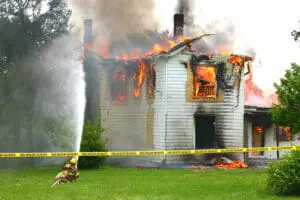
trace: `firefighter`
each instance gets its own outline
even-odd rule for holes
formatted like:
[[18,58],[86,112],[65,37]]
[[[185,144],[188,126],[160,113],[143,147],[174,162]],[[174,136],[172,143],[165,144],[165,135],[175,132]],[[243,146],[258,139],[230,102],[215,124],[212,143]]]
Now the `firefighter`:
[[73,157],[68,163],[64,165],[63,170],[63,171],[58,174],[55,178],[54,180],[54,184],[51,186],[55,186],[56,184],[72,182],[76,182],[79,177],[79,174],[77,166],[78,159],[75,157]]
[[75,157],[74,157],[70,160],[71,161],[64,166],[64,170],[67,170],[67,176],[66,178],[71,182],[75,181],[76,182],[79,177],[79,174],[77,166],[78,159]]

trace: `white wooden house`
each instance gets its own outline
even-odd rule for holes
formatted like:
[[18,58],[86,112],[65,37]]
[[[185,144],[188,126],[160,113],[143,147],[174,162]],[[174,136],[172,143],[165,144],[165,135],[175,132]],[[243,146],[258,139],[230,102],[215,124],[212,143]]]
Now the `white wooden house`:
[[[110,60],[100,61],[99,65],[101,69],[100,88],[100,98],[101,114],[103,121],[103,126],[107,129],[105,135],[109,141],[108,146],[111,151],[130,150],[160,150],[240,147],[244,147],[244,133],[243,129],[244,117],[243,68],[238,72],[238,67],[228,62],[229,56],[214,55],[208,60],[196,61],[206,56],[197,56],[186,45],[176,50],[171,50],[170,52],[153,57],[151,61],[154,65],[155,74],[152,81],[155,81],[153,93],[153,97],[148,97],[149,81],[145,80],[141,88],[141,95],[137,100],[134,94],[135,80],[132,79],[132,73],[137,73],[130,70],[128,64],[124,65],[123,69],[120,69],[118,61]],[[195,96],[195,74],[193,67],[211,68],[214,72],[213,87],[209,95],[197,96]],[[166,156],[162,157],[155,157],[153,159],[165,162],[170,162],[176,160],[182,160],[183,157]],[[114,93],[113,88],[122,88],[123,94],[121,99],[116,98],[111,94]],[[116,72],[120,74],[125,73],[124,80],[116,84],[113,77]],[[235,154],[239,159],[243,159],[243,154]],[[209,90],[205,86],[201,86],[200,90]],[[134,61],[130,61],[133,66]]]
[[[102,121],[103,126],[106,130],[104,136],[108,138],[108,150],[113,151],[148,150],[164,150],[242,147],[253,147],[259,145],[274,145],[273,131],[274,126],[268,117],[263,116],[265,131],[264,143],[258,141],[257,136],[253,141],[253,127],[260,118],[256,111],[252,116],[248,106],[245,113],[244,96],[244,77],[249,69],[248,65],[251,58],[244,56],[233,56],[216,54],[212,55],[200,55],[192,51],[188,43],[183,43],[164,53],[155,55],[143,60],[133,60],[124,61],[98,58],[92,63],[97,70],[93,71],[95,77],[99,77],[99,91],[92,95],[93,100],[87,100],[95,102],[95,96],[99,95]],[[155,156],[151,157],[118,158],[110,160],[119,162],[132,164],[137,160],[155,161],[161,163],[177,162],[187,160],[203,160],[203,156]],[[226,155],[241,159],[261,155],[236,153]],[[87,27],[85,32],[87,40],[91,42],[91,27]],[[276,152],[263,154],[271,158],[276,157]],[[142,79],[141,70],[144,66],[145,75]],[[210,78],[203,77],[203,73],[210,74]],[[138,80],[142,80],[141,85]]]

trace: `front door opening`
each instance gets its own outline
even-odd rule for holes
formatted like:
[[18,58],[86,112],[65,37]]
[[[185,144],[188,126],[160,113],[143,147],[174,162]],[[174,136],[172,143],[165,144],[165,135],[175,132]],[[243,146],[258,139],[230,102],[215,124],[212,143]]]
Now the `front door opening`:
[[216,144],[215,125],[215,117],[213,116],[201,115],[196,115],[195,118],[196,127],[195,125],[196,130],[195,131],[196,135],[195,139],[196,137],[196,149],[202,149],[211,148],[215,148]]
[[[252,129],[252,147],[256,148],[257,147],[264,147],[264,130],[263,126],[253,124]],[[253,152],[252,154],[255,156],[262,156],[264,152],[263,151],[261,152]]]

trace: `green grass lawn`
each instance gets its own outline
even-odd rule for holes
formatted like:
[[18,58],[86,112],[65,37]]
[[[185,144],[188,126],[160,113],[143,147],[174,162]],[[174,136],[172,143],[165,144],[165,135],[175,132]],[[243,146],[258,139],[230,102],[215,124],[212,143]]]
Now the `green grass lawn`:
[[266,173],[262,170],[204,170],[182,169],[146,169],[124,168],[108,168],[97,170],[80,171],[81,177],[78,183],[72,184],[64,184],[51,188],[52,180],[55,175],[59,172],[59,168],[39,168],[35,169],[31,169],[12,171],[0,171],[0,200],[12,199],[13,200],[21,200],[25,199],[32,200],[44,200],[42,199],[55,200],[77,199],[83,200],[90,199],[94,200],[105,199],[122,200],[120,199],[141,200],[152,199],[163,200],[188,199],[203,200],[207,199],[214,200],[222,200],[226,199],[239,200],[245,199],[250,200],[270,199],[274,200],[279,199],[300,199],[295,197],[278,197],[266,192],[265,185]]

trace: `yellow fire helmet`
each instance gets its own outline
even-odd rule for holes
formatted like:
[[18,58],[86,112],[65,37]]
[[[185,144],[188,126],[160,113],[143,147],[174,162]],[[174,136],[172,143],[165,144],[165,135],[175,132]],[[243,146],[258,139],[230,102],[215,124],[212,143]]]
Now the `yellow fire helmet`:
[[74,157],[70,160],[70,163],[75,164],[76,164],[78,160],[76,160],[78,159]]

